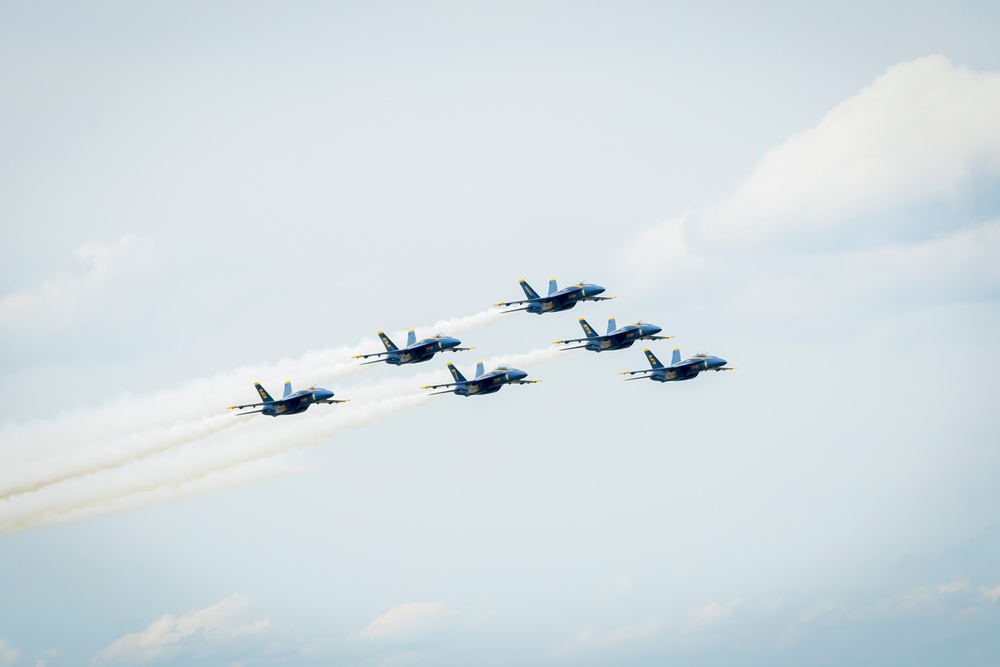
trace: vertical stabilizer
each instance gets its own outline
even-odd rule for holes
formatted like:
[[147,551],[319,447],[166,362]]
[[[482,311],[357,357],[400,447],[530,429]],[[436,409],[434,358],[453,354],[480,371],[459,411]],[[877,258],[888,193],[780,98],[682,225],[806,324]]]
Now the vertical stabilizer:
[[477,378],[481,376],[485,373],[484,366],[484,362],[482,361],[478,361],[477,364],[476,373],[475,377],[477,377]]
[[525,280],[520,280],[519,283],[524,293],[528,299],[540,299],[539,295],[531,288]]
[[548,289],[548,295],[550,296],[558,291],[557,282],[555,278],[551,278],[549,282]]
[[455,381],[459,383],[463,383],[467,381],[465,378],[451,362],[447,362],[447,366],[451,373]]
[[415,344],[416,338],[414,329],[409,329],[407,336],[407,341],[406,345],[409,347]]
[[387,352],[391,352],[398,351],[398,349],[394,343],[381,331],[379,330],[378,335],[384,346]]
[[679,348],[673,348],[671,360],[671,365],[675,365],[681,361],[681,354]]
[[608,320],[607,330],[607,334],[611,334],[617,328],[616,321],[616,317],[610,317]]
[[291,382],[290,380],[285,382],[284,388],[283,395],[284,398],[288,397],[292,392],[292,387]]
[[581,326],[587,337],[593,338],[598,336],[594,330],[584,318],[579,318],[579,322]]
[[656,369],[661,369],[665,367],[656,357],[650,350],[649,348],[645,348],[644,352],[650,364],[651,368]]
[[258,392],[262,400],[266,403],[270,403],[274,400],[267,391],[263,388],[259,382],[255,382],[254,385]]

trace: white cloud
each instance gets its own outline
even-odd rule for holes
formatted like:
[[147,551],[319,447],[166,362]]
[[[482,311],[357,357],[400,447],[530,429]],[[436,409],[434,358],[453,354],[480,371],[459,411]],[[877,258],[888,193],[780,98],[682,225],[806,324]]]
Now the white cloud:
[[979,589],[979,591],[982,595],[990,600],[991,604],[996,603],[999,598],[1000,600],[1000,585],[996,585],[995,587],[989,588],[984,587]]
[[837,105],[815,127],[794,136],[768,153],[720,210],[717,222],[719,236],[757,237],[835,227],[860,216],[867,218],[891,208],[956,201],[1000,176],[1000,74],[955,67],[943,56],[932,56],[898,64],[854,96]]
[[373,620],[367,627],[352,635],[352,639],[374,641],[410,641],[424,636],[442,619],[451,613],[447,606],[439,601],[431,603],[408,603],[395,606]]
[[7,667],[14,664],[19,659],[19,652],[10,644],[4,639],[0,637],[0,667]]
[[730,615],[735,609],[740,602],[740,599],[736,599],[723,603],[712,603],[691,610],[686,614],[685,632],[696,632],[721,621]]
[[168,654],[182,650],[182,645],[198,639],[214,642],[224,642],[240,635],[262,630],[269,626],[269,618],[249,624],[242,624],[242,618],[252,603],[252,598],[246,595],[234,594],[211,606],[177,616],[167,613],[139,632],[121,637],[94,656],[94,662],[100,664],[144,664]]
[[801,623],[807,623],[827,615],[832,614],[838,610],[839,606],[835,600],[822,600],[813,605],[800,614],[798,621]]
[[662,628],[662,618],[658,616],[653,616],[633,625],[621,626],[602,632],[591,629],[583,629],[567,641],[557,645],[551,651],[552,657],[560,659],[568,658],[576,655],[602,651],[616,647],[638,644],[649,641],[660,635]]
[[152,239],[126,234],[114,243],[106,244],[94,242],[83,245],[75,251],[76,259],[88,265],[84,272],[63,271],[45,281],[36,288],[4,296],[0,301],[0,322],[6,323],[13,319],[31,315],[43,314],[65,317],[75,312],[82,300],[94,295],[109,281],[118,276],[133,270],[147,263],[152,253]]
[[958,579],[947,583],[937,584],[936,583],[935,588],[939,594],[949,594],[967,590],[969,586],[968,580],[964,579]]

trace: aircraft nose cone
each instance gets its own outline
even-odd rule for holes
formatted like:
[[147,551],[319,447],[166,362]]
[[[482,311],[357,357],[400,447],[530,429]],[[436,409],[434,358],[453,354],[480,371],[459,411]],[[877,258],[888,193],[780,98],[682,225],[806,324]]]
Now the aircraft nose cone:
[[717,366],[724,366],[728,364],[727,360],[721,358],[717,358],[716,363]]
[[461,342],[458,338],[448,337],[441,342],[445,348],[450,348],[455,347],[461,344]]
[[592,285],[589,289],[591,295],[598,295],[605,292],[605,288],[601,286],[597,285]]
[[320,400],[326,400],[332,398],[334,394],[334,392],[327,390],[322,391],[318,392]]
[[647,330],[647,334],[651,335],[655,335],[661,332],[662,328],[658,326],[652,325],[650,325]]
[[511,380],[519,380],[523,379],[527,377],[527,373],[521,370],[517,369],[512,369],[508,374]]

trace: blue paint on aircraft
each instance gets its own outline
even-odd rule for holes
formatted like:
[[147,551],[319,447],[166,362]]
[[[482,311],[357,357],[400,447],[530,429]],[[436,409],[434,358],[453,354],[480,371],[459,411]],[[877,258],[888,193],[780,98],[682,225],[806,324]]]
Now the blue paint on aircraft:
[[626,371],[619,374],[628,375],[645,374],[640,377],[627,378],[626,381],[632,380],[649,379],[659,382],[678,381],[690,380],[698,376],[701,372],[710,371],[722,371],[735,370],[736,367],[727,367],[725,359],[716,356],[705,354],[697,354],[681,362],[679,347],[673,350],[670,366],[663,365],[647,347],[644,352],[651,368],[637,371]]
[[498,391],[506,384],[524,385],[540,382],[540,380],[525,380],[527,373],[522,370],[502,365],[486,373],[482,360],[477,365],[476,375],[474,379],[468,381],[450,361],[447,366],[456,382],[450,383],[424,386],[423,389],[435,389],[443,387],[453,387],[444,391],[434,392],[430,395],[453,393],[463,396],[470,396],[490,394]]
[[507,310],[502,312],[514,312],[522,310],[535,314],[539,314],[564,311],[573,308],[577,303],[585,301],[601,301],[617,298],[598,296],[606,291],[604,287],[584,281],[559,290],[556,281],[553,277],[549,282],[548,296],[540,297],[525,280],[520,280],[519,283],[527,299],[507,302],[500,302],[493,305],[498,307],[524,304],[528,304],[523,307]]
[[662,330],[659,326],[641,321],[618,328],[614,316],[608,319],[607,333],[599,336],[584,318],[579,318],[579,322],[586,336],[585,338],[558,340],[552,344],[564,344],[578,342],[583,342],[584,344],[566,348],[564,350],[580,349],[582,348],[596,352],[625,349],[630,347],[638,340],[666,340],[674,336],[657,336]]
[[227,408],[241,410],[245,408],[263,406],[262,409],[237,413],[241,415],[259,413],[274,417],[301,413],[306,411],[312,404],[324,404],[345,403],[350,399],[333,399],[334,392],[324,388],[315,386],[292,393],[291,381],[286,381],[283,395],[281,399],[275,399],[258,383],[253,383],[263,402],[231,406]]
[[383,362],[393,365],[399,365],[424,362],[430,359],[438,352],[455,352],[475,349],[471,347],[460,347],[461,343],[459,339],[439,333],[432,337],[416,341],[415,333],[412,328],[408,333],[407,346],[400,349],[380,330],[378,335],[384,346],[386,351],[382,352],[357,355],[351,358],[386,357],[362,363],[361,365]]

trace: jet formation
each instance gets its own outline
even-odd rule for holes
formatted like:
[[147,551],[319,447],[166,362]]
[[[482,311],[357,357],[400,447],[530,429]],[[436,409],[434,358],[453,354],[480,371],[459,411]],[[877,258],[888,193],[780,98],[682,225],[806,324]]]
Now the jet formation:
[[[494,307],[523,306],[500,312],[507,313],[522,311],[538,315],[568,310],[585,301],[604,301],[617,298],[600,296],[606,291],[604,287],[584,281],[559,289],[555,278],[550,280],[546,297],[539,296],[524,279],[519,281],[526,299],[496,303]],[[386,351],[354,355],[354,359],[375,359],[362,362],[358,365],[381,363],[398,366],[429,361],[439,352],[471,351],[474,347],[462,347],[462,340],[442,333],[417,341],[414,329],[409,329],[405,348],[398,348],[382,330],[377,333]],[[609,318],[606,334],[598,335],[582,316],[578,321],[586,336],[582,338],[558,340],[552,344],[582,343],[563,350],[584,349],[595,352],[622,350],[630,347],[638,340],[656,341],[670,339],[673,335],[663,336],[661,327],[641,320],[618,328],[615,317]],[[481,360],[473,378],[468,380],[450,361],[446,364],[455,382],[422,386],[423,390],[446,389],[428,394],[433,395],[450,393],[466,397],[497,393],[505,385],[523,385],[537,383],[541,380],[527,380],[527,372],[503,364],[487,372]],[[651,379],[660,383],[693,379],[703,372],[735,370],[723,358],[700,353],[681,362],[679,348],[674,348],[670,365],[665,367],[647,347],[643,351],[651,368],[620,373],[626,375],[640,375],[625,380]],[[292,393],[291,382],[286,382],[282,399],[273,399],[259,383],[254,383],[262,402],[230,406],[233,410],[260,407],[240,414],[260,413],[271,416],[299,414],[314,404],[345,403],[350,399],[333,399],[334,392],[321,387],[312,387]]]

